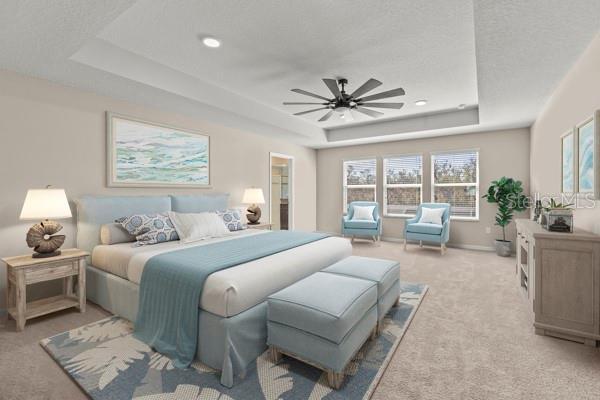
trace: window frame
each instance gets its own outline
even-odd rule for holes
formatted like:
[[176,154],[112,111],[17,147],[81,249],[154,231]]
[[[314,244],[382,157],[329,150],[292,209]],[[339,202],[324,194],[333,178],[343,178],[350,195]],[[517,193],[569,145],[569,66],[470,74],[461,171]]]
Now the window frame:
[[[383,217],[410,218],[415,217],[416,214],[397,214],[388,212],[387,191],[388,188],[420,188],[417,207],[423,202],[424,162],[424,153],[405,153],[403,154],[389,155],[383,156],[383,169],[382,173],[383,181]],[[387,160],[390,159],[406,157],[413,157],[416,156],[421,156],[421,162],[420,168],[421,178],[421,184],[387,184],[387,173],[386,168]]]
[[[480,149],[458,149],[454,150],[450,150],[431,152],[430,155],[430,166],[431,170],[430,177],[431,190],[430,197],[432,203],[436,203],[435,198],[435,187],[475,187],[475,217],[453,216],[451,211],[450,218],[451,220],[464,221],[470,221],[475,222],[479,221],[480,213],[480,192],[479,188],[480,180],[479,170],[480,166]],[[435,184],[435,156],[439,155],[450,154],[468,153],[470,152],[474,152],[476,156],[476,183],[449,183]]]
[[[346,159],[342,160],[342,192],[343,197],[342,201],[343,211],[343,215],[347,215],[347,191],[348,187],[353,188],[373,188],[374,194],[374,202],[377,202],[377,193],[378,171],[378,159],[375,155],[370,157],[365,157]],[[363,161],[365,160],[371,160],[375,161],[375,184],[347,185],[347,172],[345,164],[351,162]]]

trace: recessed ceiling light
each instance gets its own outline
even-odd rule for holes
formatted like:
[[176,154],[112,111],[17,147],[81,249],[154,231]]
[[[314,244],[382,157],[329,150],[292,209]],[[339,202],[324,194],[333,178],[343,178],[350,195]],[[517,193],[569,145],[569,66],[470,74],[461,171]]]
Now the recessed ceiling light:
[[221,44],[220,41],[212,37],[206,37],[202,39],[203,44],[208,47],[212,48],[216,48],[220,47]]
[[427,104],[427,100],[423,100],[425,99],[421,100],[415,101],[415,105],[418,106],[423,106]]
[[464,104],[459,104],[457,108],[460,110],[462,110],[466,108],[466,104],[462,103]]

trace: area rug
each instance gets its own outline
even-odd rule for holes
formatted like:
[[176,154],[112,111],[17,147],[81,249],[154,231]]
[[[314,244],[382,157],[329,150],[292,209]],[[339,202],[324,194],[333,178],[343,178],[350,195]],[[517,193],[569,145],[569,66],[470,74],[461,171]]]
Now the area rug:
[[346,377],[342,388],[336,391],[329,388],[326,383],[326,374],[315,368],[287,357],[276,364],[272,362],[269,351],[265,351],[249,368],[245,377],[237,380],[236,384],[231,390],[220,385],[218,372],[198,363],[185,370],[175,368],[168,358],[155,352],[145,344],[132,336],[132,323],[115,316],[42,340],[41,345],[92,399],[181,400],[199,400],[203,399],[226,400],[257,399],[274,400],[278,399],[327,400],[345,399],[356,400],[370,397],[427,291],[427,286],[422,284],[402,283],[400,302],[386,316],[382,333],[377,339],[368,341],[349,364],[345,371]]

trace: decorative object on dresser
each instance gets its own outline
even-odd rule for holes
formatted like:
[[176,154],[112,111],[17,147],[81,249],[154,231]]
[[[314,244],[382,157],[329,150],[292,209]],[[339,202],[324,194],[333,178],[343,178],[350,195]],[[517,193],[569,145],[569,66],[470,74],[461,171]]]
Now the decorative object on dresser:
[[595,346],[600,339],[600,236],[576,228],[573,233],[551,232],[544,229],[533,221],[526,219],[517,219],[517,258],[516,269],[519,285],[524,291],[530,302],[535,315],[534,326],[537,334],[557,337]]
[[503,239],[495,239],[495,247],[497,255],[507,257],[511,255],[511,241],[506,239],[506,226],[512,221],[515,211],[525,211],[527,199],[523,193],[522,182],[511,178],[503,177],[492,182],[483,198],[486,198],[488,203],[495,203],[499,206],[495,218],[495,225],[502,227]]
[[556,203],[554,199],[551,198],[550,205],[542,210],[540,223],[543,228],[550,231],[563,232],[573,232],[573,210],[569,208],[574,204],[568,204]]
[[107,169],[108,187],[185,187],[206,188],[210,187],[210,140],[209,136],[187,129],[182,129],[107,112]]
[[62,254],[59,250],[65,240],[65,235],[53,235],[62,229],[62,226],[57,222],[48,219],[62,219],[71,218],[72,215],[64,189],[52,189],[48,186],[44,189],[36,189],[28,190],[20,216],[20,220],[43,220],[30,228],[27,234],[26,240],[28,247],[33,248],[35,252],[32,257],[37,258],[53,257]]
[[[85,312],[86,300],[85,260],[89,253],[78,249],[66,249],[58,256],[49,259],[43,258],[34,258],[29,255],[12,257],[1,259],[7,266],[7,300],[8,314],[15,319],[17,330],[23,331],[26,320],[72,307],[77,307],[81,312]],[[60,295],[26,303],[27,285],[56,279],[63,279],[63,293]],[[74,279],[75,275],[77,279],[76,290],[74,290]]]
[[265,204],[265,201],[262,189],[258,188],[247,188],[244,193],[242,203],[249,204],[247,211],[250,213],[246,215],[250,225],[254,225],[258,224],[261,216],[261,210],[258,204]]

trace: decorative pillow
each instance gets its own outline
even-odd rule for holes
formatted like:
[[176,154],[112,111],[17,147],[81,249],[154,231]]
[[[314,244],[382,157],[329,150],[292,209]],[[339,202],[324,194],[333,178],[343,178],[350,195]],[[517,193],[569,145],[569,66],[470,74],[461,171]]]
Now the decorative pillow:
[[135,245],[148,245],[177,240],[179,240],[179,236],[172,223],[167,213],[160,213],[156,214],[138,214],[127,217],[120,218],[114,221],[120,224],[132,235],[136,236],[137,241]]
[[229,230],[230,231],[234,231],[243,230],[247,228],[242,221],[240,210],[237,208],[232,208],[215,212],[223,219],[223,221]]
[[432,208],[422,207],[421,212],[421,217],[418,223],[428,223],[442,225],[442,217],[445,211],[445,208]]
[[169,216],[182,241],[186,243],[216,237],[224,236],[231,233],[220,216],[213,212],[193,213],[185,213],[169,212]]
[[123,228],[121,224],[115,223],[111,223],[109,224],[102,224],[100,231],[100,235],[101,243],[105,245],[109,245],[121,243],[134,242],[136,241],[136,237],[128,232]]
[[357,205],[353,206],[353,210],[354,208],[352,220],[359,220],[374,221],[373,214],[373,213],[375,206],[360,206]]

